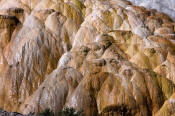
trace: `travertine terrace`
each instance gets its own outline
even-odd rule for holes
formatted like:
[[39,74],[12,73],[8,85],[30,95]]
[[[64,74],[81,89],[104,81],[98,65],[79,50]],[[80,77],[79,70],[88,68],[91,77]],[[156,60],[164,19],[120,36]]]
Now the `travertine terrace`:
[[10,112],[19,112],[25,114],[32,112],[38,113],[43,111],[48,108],[55,112],[61,110],[65,107],[73,107],[78,110],[84,110],[86,116],[175,116],[175,22],[166,14],[158,12],[153,9],[148,9],[134,5],[130,2],[125,0],[0,0],[0,108]]

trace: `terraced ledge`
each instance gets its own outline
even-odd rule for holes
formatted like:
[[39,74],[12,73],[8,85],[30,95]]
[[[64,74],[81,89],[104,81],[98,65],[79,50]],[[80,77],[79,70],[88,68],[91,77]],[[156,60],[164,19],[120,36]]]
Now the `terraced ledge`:
[[6,11],[9,13],[13,13],[17,14],[20,13],[24,13],[24,9],[20,8],[10,8]]
[[119,107],[117,106],[110,106],[105,108],[99,116],[130,116],[131,114],[130,110],[128,110],[127,106],[124,105]]
[[10,27],[15,26],[19,23],[19,21],[15,16],[5,15],[0,15],[0,28],[6,28]]
[[16,16],[4,15],[0,15],[0,19],[14,19],[15,17]]

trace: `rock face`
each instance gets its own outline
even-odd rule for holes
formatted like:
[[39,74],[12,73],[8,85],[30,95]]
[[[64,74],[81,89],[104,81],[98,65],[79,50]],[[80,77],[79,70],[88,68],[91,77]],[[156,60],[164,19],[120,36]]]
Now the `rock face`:
[[[0,107],[5,110],[13,112],[19,112],[25,114],[33,112],[38,113],[43,111],[48,108],[55,112],[62,110],[65,107],[73,107],[78,110],[84,110],[86,116],[171,116],[175,115],[175,50],[175,22],[167,15],[154,10],[136,6],[129,2],[124,0],[29,0],[0,0],[1,7],[0,12],[0,83]],[[6,112],[5,115],[11,115]]]

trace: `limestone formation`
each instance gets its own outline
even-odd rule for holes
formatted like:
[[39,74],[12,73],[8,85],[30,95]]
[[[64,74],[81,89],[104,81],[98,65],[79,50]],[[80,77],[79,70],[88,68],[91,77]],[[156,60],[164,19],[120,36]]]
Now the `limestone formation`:
[[[50,109],[55,113],[66,107],[72,107],[78,110],[84,110],[85,116],[166,116],[171,116],[175,115],[175,50],[175,22],[166,14],[155,11],[155,10],[133,5],[132,3],[125,0],[28,0],[0,0],[0,19],[0,107],[4,110],[11,112],[17,112],[25,114],[42,112],[46,109]],[[6,111],[1,112],[5,115],[10,115]]]

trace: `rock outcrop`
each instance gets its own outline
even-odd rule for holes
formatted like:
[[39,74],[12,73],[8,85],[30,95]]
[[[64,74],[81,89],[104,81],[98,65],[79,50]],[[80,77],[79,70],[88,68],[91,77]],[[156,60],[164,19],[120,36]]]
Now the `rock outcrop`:
[[84,110],[86,116],[171,116],[175,115],[175,63],[175,22],[167,15],[152,9],[147,9],[143,7],[136,6],[125,0],[30,0],[30,2],[26,0],[0,0],[1,7],[0,12],[0,54],[0,107],[5,110],[13,112],[19,112],[25,114],[33,112],[38,113],[43,111],[48,108],[55,112],[62,110],[65,107],[72,107],[78,110]]

